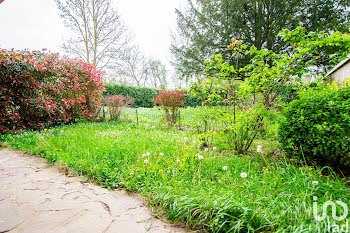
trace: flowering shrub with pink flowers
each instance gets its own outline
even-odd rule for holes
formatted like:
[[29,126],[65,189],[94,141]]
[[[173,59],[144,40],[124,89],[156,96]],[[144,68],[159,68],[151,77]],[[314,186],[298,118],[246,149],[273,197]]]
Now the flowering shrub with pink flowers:
[[0,134],[14,131],[25,128],[36,129],[59,123],[66,123],[73,122],[79,118],[90,118],[96,116],[101,102],[101,96],[104,89],[104,83],[102,79],[103,72],[97,70],[95,66],[76,59],[70,59],[66,57],[61,57],[57,54],[43,51],[28,51],[0,50]]

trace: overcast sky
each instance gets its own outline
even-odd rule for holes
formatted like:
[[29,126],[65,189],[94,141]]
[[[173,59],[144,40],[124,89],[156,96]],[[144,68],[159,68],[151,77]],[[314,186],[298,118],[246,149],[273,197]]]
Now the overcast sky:
[[[0,6],[0,47],[7,48],[38,50],[46,48],[54,52],[59,52],[63,34],[68,34],[58,14],[54,0],[5,0]],[[168,64],[170,57],[169,47],[171,42],[170,35],[170,29],[174,29],[176,25],[176,21],[175,8],[180,7],[184,0],[112,0],[124,21],[135,35],[135,42],[138,43],[145,54],[161,60]]]

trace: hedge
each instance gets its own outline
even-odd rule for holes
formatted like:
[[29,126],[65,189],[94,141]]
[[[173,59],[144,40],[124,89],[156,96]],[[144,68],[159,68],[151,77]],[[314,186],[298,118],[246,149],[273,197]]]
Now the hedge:
[[312,87],[300,92],[297,100],[292,101],[287,108],[284,114],[287,119],[281,124],[279,132],[281,145],[289,156],[298,156],[303,159],[310,161],[316,162],[322,165],[329,165],[334,167],[343,166],[350,167],[350,83],[345,83],[343,87],[336,85],[327,85],[321,84],[317,87]]
[[[129,85],[119,84],[107,83],[104,94],[105,96],[114,95],[121,95],[132,98],[136,101],[130,107],[142,107],[149,108],[154,107],[154,98],[160,93],[159,89],[145,87],[127,86]],[[202,104],[200,100],[192,95],[186,90],[182,90],[185,94],[185,102],[184,107],[188,107],[188,106],[192,107],[201,106]]]
[[144,107],[149,108],[154,106],[153,100],[156,95],[160,92],[156,89],[144,87],[139,87],[131,86],[120,84],[116,84],[106,83],[106,86],[104,94],[105,96],[114,95],[122,95],[126,97],[130,97],[134,99],[135,102],[130,106],[135,107]]
[[77,59],[62,58],[57,54],[35,51],[0,50],[0,133],[14,132],[19,129],[27,128],[32,129],[43,128],[52,124],[73,122],[78,118],[87,118],[94,117],[98,112],[104,85],[102,78],[103,73],[99,71],[92,65]]
[[185,94],[185,100],[184,107],[193,107],[202,106],[202,101],[197,97],[190,93],[189,92],[188,90],[182,90]]

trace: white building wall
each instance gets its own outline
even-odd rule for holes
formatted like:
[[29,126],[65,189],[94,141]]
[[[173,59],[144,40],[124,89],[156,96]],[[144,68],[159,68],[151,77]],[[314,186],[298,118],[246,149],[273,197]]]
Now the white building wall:
[[350,61],[349,61],[340,67],[330,75],[331,79],[331,81],[336,81],[340,83],[347,81],[348,78],[350,78]]

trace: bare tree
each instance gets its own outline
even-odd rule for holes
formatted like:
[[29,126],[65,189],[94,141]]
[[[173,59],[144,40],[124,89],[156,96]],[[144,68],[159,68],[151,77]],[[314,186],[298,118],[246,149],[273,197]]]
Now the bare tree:
[[109,69],[112,64],[115,64],[114,60],[120,59],[125,56],[125,51],[128,47],[131,36],[116,10],[112,6],[111,0],[55,0],[57,6],[60,11],[60,15],[64,20],[65,26],[69,28],[74,33],[74,37],[71,38],[64,43],[63,48],[68,53],[77,56],[81,59],[89,63],[95,63],[98,68],[103,69]]
[[167,86],[167,82],[166,78],[167,74],[167,70],[164,64],[159,60],[153,59],[149,59],[149,77],[148,82],[151,87],[165,89]]
[[115,73],[119,75],[119,80],[124,80],[124,83],[140,86],[146,86],[147,80],[148,82],[150,72],[148,59],[146,58],[140,50],[138,46],[133,46],[120,62],[116,67]]

